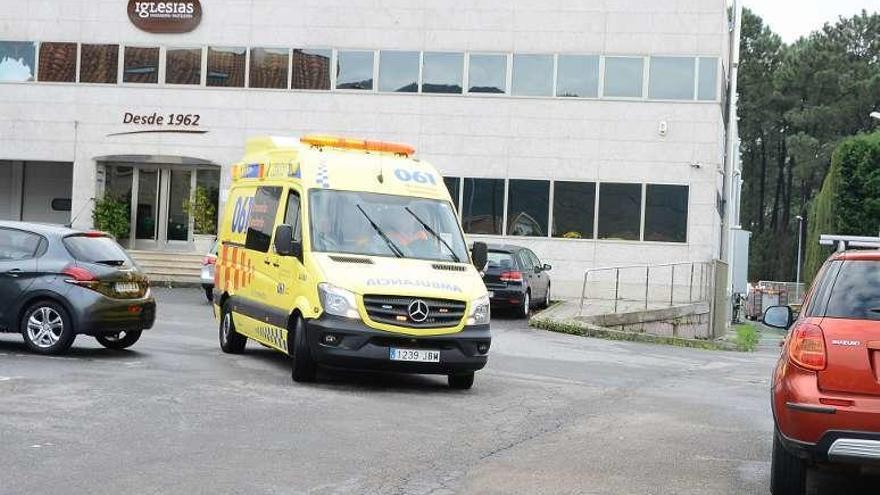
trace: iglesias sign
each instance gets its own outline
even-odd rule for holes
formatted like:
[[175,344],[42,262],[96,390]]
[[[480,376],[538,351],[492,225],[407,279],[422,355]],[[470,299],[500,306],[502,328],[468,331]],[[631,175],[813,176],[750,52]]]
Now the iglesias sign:
[[202,16],[202,8],[199,0],[172,0],[168,1],[152,0],[129,0],[128,7],[128,14],[132,23],[141,30],[152,33],[185,33],[193,30],[200,24]]

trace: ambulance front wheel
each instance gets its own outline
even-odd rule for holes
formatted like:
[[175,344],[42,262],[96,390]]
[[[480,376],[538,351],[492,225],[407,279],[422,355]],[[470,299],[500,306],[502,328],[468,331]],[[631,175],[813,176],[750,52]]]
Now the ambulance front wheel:
[[296,317],[293,327],[288,330],[287,339],[288,353],[290,357],[293,381],[298,382],[314,382],[316,374],[316,365],[311,355],[306,334],[304,320],[300,317]]
[[235,326],[229,302],[228,301],[223,304],[219,330],[219,340],[221,349],[226,353],[235,354],[239,354],[243,352],[246,344],[247,338],[235,331]]

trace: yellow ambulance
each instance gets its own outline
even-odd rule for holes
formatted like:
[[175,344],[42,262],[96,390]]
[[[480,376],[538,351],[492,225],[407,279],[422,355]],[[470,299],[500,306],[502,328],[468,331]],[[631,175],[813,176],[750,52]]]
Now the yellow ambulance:
[[300,138],[260,137],[247,140],[245,157],[232,167],[232,182],[220,228],[220,244],[215,274],[214,310],[219,322],[220,347],[227,353],[242,353],[248,338],[289,355],[294,381],[314,381],[317,365],[446,375],[451,388],[466,389],[473,385],[474,372],[484,367],[491,342],[489,294],[476,267],[486,263],[486,244],[476,242],[470,254],[444,180],[432,166],[412,157],[414,151],[409,145],[327,136],[309,136]]

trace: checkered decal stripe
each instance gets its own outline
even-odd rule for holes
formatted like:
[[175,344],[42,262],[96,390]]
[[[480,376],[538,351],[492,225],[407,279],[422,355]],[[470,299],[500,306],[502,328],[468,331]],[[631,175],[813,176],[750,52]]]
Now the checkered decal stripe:
[[215,272],[215,286],[227,290],[237,290],[247,286],[252,282],[255,270],[250,258],[248,257],[245,249],[235,246],[221,245],[220,253]]
[[329,172],[326,163],[322,161],[319,165],[317,170],[316,179],[316,184],[323,188],[330,188],[329,176]]

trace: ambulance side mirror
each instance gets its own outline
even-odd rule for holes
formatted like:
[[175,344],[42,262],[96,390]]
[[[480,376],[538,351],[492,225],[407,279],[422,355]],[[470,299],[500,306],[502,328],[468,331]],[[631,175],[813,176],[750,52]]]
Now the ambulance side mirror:
[[478,271],[482,271],[485,267],[487,263],[488,259],[488,247],[486,243],[482,242],[474,242],[472,249],[472,260],[474,265]]
[[291,256],[300,257],[302,253],[302,244],[293,240],[293,227],[289,225],[283,224],[277,226],[275,231],[274,248],[276,253],[281,256]]

